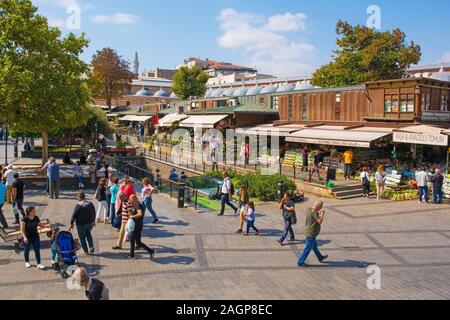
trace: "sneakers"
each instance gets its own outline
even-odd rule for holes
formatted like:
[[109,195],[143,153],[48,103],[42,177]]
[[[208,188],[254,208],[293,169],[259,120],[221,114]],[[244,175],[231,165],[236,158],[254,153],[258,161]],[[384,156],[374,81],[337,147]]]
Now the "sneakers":
[[155,256],[156,252],[156,250],[152,250],[150,253],[150,260],[153,260]]
[[160,221],[158,220],[160,219],[156,219],[151,223],[155,224]]
[[28,261],[27,263],[26,261],[25,266],[27,269],[31,268],[31,265]]
[[91,253],[91,255],[95,253],[95,249],[93,248],[91,248],[89,252],[90,255]]
[[310,266],[305,263],[302,264],[298,264],[298,267],[304,269],[302,268],[306,268]]
[[120,250],[123,248],[119,246],[115,246],[111,248],[113,249],[111,250]]
[[320,263],[322,263],[326,260],[327,260],[329,256],[327,255],[325,255],[320,261]]
[[283,241],[279,239],[279,240],[276,241],[281,245],[283,245],[283,242],[285,241]]
[[37,266],[37,269],[41,270],[45,270],[46,268],[44,265],[40,264]]

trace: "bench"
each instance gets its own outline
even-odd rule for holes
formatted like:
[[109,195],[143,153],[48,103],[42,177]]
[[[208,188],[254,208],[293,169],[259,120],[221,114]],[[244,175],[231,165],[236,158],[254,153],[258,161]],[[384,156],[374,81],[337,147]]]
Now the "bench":
[[[22,242],[22,235],[19,227],[12,231],[7,231],[1,227],[0,228],[0,238],[2,238],[6,243],[14,241]],[[52,230],[52,228],[49,219],[44,219],[46,220],[40,220],[45,224],[45,228],[38,227],[38,233],[41,234],[46,234],[48,235]]]

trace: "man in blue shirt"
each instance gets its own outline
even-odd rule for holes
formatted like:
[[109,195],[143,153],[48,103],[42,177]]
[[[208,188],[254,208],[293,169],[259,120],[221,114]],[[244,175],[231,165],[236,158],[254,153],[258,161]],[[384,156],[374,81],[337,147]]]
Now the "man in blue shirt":
[[50,198],[52,199],[56,198],[57,199],[59,198],[60,180],[60,166],[56,163],[56,159],[52,159],[52,160],[48,168],[49,177],[50,185]]
[[8,228],[8,225],[3,213],[3,210],[2,210],[5,203],[7,189],[5,184],[3,180],[0,184],[0,222],[5,230],[6,229]]

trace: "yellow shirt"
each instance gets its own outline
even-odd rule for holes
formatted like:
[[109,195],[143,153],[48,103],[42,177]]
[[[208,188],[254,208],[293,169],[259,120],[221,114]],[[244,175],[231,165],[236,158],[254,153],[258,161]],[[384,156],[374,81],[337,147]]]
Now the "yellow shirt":
[[347,164],[352,164],[353,162],[353,152],[349,150],[344,153],[344,163]]

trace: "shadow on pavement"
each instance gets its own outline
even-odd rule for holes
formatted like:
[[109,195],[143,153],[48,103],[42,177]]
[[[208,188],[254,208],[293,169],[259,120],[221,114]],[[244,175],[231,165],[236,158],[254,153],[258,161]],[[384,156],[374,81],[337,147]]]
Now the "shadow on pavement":
[[190,265],[195,262],[195,259],[191,257],[185,256],[175,256],[158,258],[157,253],[158,255],[159,251],[157,251],[156,256],[152,261],[155,263],[163,265],[173,264],[186,265]]
[[317,265],[310,265],[311,268],[362,268],[366,268],[372,265],[376,265],[377,264],[373,262],[369,262],[354,260],[346,260],[344,261],[330,261],[323,263],[325,264]]

